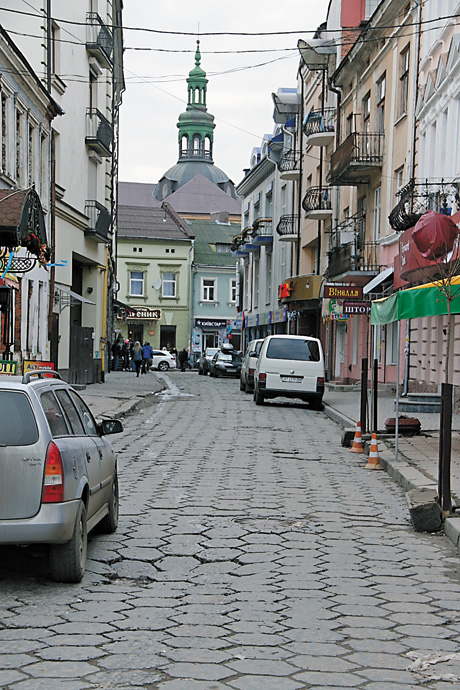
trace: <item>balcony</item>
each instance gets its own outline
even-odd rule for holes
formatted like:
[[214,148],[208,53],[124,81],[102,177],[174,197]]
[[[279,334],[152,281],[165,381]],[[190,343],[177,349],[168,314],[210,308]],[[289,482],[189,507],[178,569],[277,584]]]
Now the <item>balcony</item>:
[[89,218],[87,231],[85,229],[85,236],[93,238],[96,242],[105,243],[109,242],[109,232],[111,224],[111,215],[104,205],[95,200],[87,200],[85,204],[85,213]]
[[298,181],[300,176],[300,172],[298,168],[298,161],[296,160],[295,151],[290,150],[283,153],[279,162],[277,166],[280,173],[280,178],[284,180],[289,180]]
[[450,216],[460,209],[460,182],[442,180],[438,181],[432,180],[418,181],[412,178],[397,194],[399,201],[389,215],[389,221],[392,228],[397,231],[404,231],[414,226],[420,217],[429,210]]
[[367,183],[372,173],[380,170],[383,160],[384,134],[355,133],[349,135],[345,140],[333,153],[331,157],[331,166],[327,181],[334,185],[354,185]]
[[270,218],[260,218],[253,222],[252,231],[252,236],[250,240],[251,245],[260,246],[267,246],[272,244],[273,240],[272,219]]
[[99,110],[89,108],[86,114],[86,136],[85,141],[89,148],[103,157],[110,157],[111,153],[113,136],[113,129],[111,124],[102,114]]
[[333,142],[335,137],[335,132],[336,108],[326,108],[324,112],[316,111],[310,111],[305,118],[303,125],[303,131],[306,137],[306,146],[326,146]]
[[241,234],[233,238],[232,249],[232,256],[237,257],[247,257],[250,251],[247,247],[253,230],[252,226],[247,226],[242,232]]
[[101,67],[108,68],[112,67],[113,38],[111,33],[100,17],[97,13],[87,13],[87,34],[86,49],[89,55],[96,58]]
[[276,228],[280,241],[291,242],[296,242],[298,239],[298,233],[299,215],[282,215],[280,219]]
[[331,195],[332,187],[310,187],[307,191],[302,203],[306,218],[321,220],[326,220],[332,218],[333,213],[332,208]]
[[326,274],[328,280],[336,282],[353,282],[356,286],[364,285],[373,277],[378,274],[380,270],[379,259],[379,247],[378,243],[372,242],[362,242],[360,237],[356,235],[353,240],[335,247],[328,252],[329,261]]

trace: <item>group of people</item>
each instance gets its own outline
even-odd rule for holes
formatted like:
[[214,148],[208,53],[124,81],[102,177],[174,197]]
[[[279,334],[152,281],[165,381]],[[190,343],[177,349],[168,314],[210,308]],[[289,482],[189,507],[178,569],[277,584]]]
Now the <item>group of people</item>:
[[139,341],[134,342],[130,339],[123,340],[121,334],[112,345],[113,365],[113,370],[117,372],[121,361],[123,371],[135,371],[137,375],[146,374],[150,369],[153,351],[150,343],[146,341],[143,346]]

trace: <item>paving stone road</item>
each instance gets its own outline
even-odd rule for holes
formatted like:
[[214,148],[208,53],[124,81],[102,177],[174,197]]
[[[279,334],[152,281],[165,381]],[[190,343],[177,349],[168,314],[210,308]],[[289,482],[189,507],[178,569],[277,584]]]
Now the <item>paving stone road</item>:
[[120,527],[115,535],[90,535],[88,571],[80,585],[55,584],[48,578],[46,548],[0,548],[0,687],[5,690],[292,690],[301,689],[342,690],[350,687],[369,690],[452,689],[460,687],[460,564],[458,554],[444,535],[416,534],[411,527],[403,492],[385,473],[365,470],[363,458],[340,446],[336,424],[303,404],[272,402],[258,408],[239,388],[237,381],[198,377],[195,372],[162,375],[169,389],[145,399],[136,412],[125,419],[125,433],[114,440],[119,460],[121,503]]

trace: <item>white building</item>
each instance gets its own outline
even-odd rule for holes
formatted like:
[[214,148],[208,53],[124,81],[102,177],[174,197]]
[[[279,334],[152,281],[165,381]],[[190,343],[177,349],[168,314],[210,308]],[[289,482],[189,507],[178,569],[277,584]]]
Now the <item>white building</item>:
[[20,48],[47,89],[65,113],[53,122],[51,179],[52,195],[50,206],[49,237],[53,251],[51,279],[55,296],[50,333],[50,358],[67,379],[75,383],[87,383],[102,378],[107,367],[107,342],[111,337],[112,319],[110,307],[112,294],[116,284],[114,241],[114,223],[116,204],[118,113],[123,87],[121,15],[122,0],[91,0],[88,6],[81,3],[61,3],[54,0],[35,0],[36,11],[25,5],[18,8],[17,0],[4,0],[0,13],[0,22],[6,30],[14,31]]

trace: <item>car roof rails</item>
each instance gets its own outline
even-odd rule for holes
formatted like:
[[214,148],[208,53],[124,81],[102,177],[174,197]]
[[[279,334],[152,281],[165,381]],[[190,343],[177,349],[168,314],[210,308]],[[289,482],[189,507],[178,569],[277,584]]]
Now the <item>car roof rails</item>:
[[40,379],[47,378],[56,378],[62,380],[61,375],[57,372],[51,369],[47,369],[43,368],[44,369],[39,369],[25,372],[23,375],[22,382],[24,384],[28,384],[32,378],[32,377],[36,377]]

